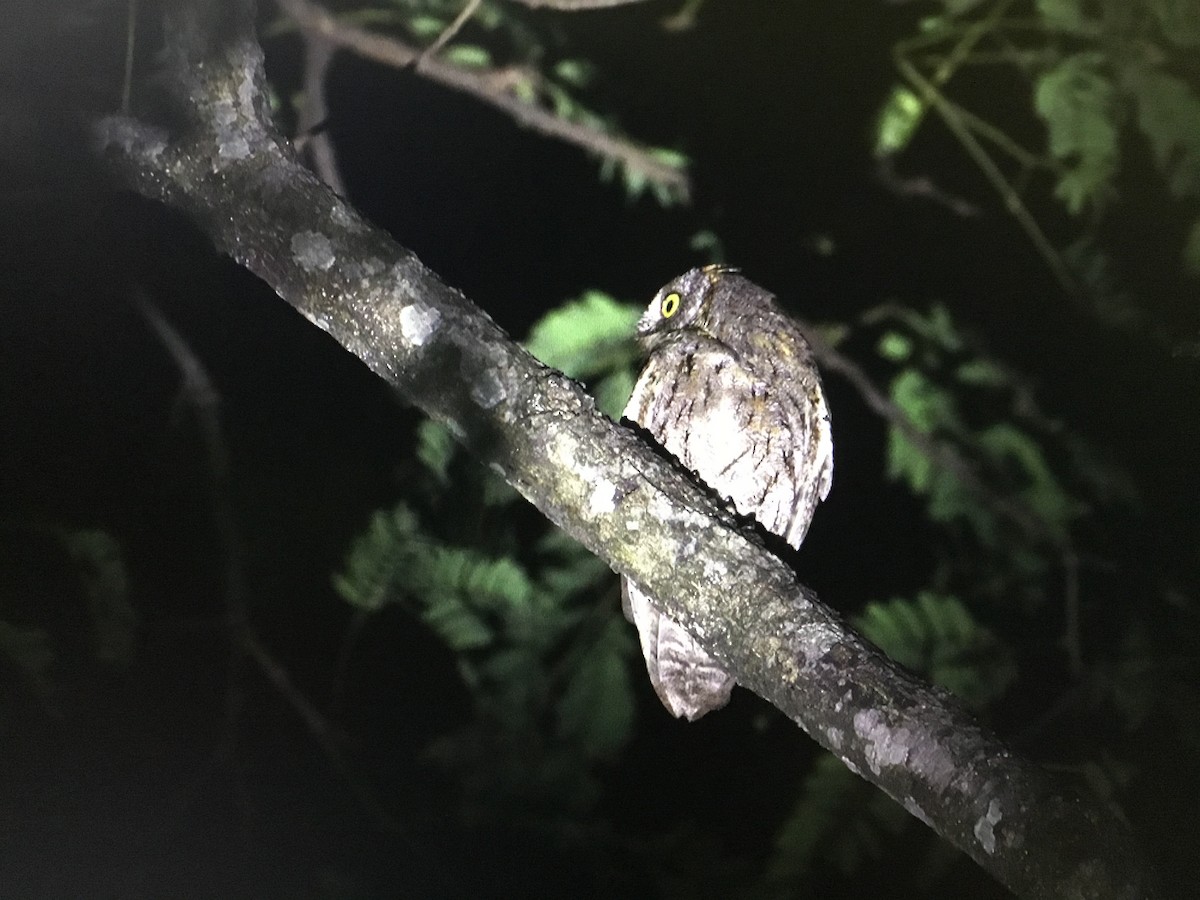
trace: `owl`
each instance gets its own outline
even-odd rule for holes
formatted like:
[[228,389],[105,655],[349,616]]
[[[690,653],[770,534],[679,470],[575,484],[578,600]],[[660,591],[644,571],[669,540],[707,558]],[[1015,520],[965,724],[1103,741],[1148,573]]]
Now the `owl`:
[[[810,347],[793,321],[777,307],[774,296],[727,267],[711,265],[689,271],[660,289],[637,325],[637,336],[648,356],[623,415],[649,432],[664,449],[738,510],[797,548],[803,540],[818,501],[826,497],[832,482],[833,456],[830,415]],[[735,681],[678,623],[661,614],[634,582],[622,579],[624,614],[637,628],[650,679],[661,701],[673,715],[693,720],[726,704]]]

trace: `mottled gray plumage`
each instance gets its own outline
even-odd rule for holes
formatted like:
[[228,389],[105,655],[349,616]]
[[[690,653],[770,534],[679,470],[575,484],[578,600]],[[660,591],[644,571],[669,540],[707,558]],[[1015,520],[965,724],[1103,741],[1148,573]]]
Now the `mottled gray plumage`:
[[[777,307],[772,295],[727,267],[711,266],[690,271],[662,287],[639,322],[636,333],[649,356],[623,415],[644,427],[671,454],[744,515],[755,517],[765,528],[797,548],[804,537],[818,501],[826,497],[832,481],[833,453],[829,413],[811,350],[795,323]],[[634,582],[622,581],[626,616],[636,625],[651,681],[662,702],[673,714],[693,720],[727,703],[734,681],[679,624],[660,614]]]

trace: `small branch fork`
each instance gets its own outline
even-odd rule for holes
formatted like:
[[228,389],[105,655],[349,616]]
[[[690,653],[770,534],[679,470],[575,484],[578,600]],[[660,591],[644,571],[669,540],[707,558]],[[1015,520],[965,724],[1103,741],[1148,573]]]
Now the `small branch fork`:
[[[390,36],[379,34],[339,20],[323,7],[308,0],[274,0],[277,6],[294,20],[304,34],[322,39],[337,48],[345,49],[365,59],[396,68],[412,67],[421,75],[435,82],[470,95],[502,111],[520,125],[543,135],[566,142],[639,173],[648,181],[662,185],[680,198],[689,196],[690,184],[686,172],[657,158],[647,149],[627,139],[600,131],[588,125],[564,119],[539,105],[523,101],[512,92],[513,71],[504,69],[471,69],[444,62],[435,55]],[[526,5],[565,9],[584,9],[618,5],[639,0],[585,0],[576,3],[530,0],[522,0]],[[464,13],[473,11],[469,3]],[[453,24],[446,32],[458,29]]]

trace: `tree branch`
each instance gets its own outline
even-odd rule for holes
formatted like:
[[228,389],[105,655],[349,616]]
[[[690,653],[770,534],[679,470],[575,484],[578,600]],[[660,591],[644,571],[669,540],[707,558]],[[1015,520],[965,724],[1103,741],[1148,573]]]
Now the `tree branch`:
[[630,5],[634,3],[645,2],[645,0],[513,0],[520,4],[532,8],[543,8],[561,11],[580,11],[614,7],[624,5]]
[[648,181],[661,184],[677,196],[687,199],[690,192],[689,177],[681,169],[657,158],[647,149],[621,137],[605,133],[590,126],[565,119],[534,103],[525,102],[511,91],[512,73],[503,69],[474,70],[444,62],[394,38],[366,30],[339,20],[321,6],[306,0],[275,0],[276,5],[292,18],[302,30],[367,59],[396,68],[413,67],[419,74],[447,87],[469,94],[499,109],[523,127],[580,147],[603,158],[612,160],[643,175]]
[[188,213],[220,249],[265,280],[276,292],[419,407],[449,426],[458,438],[567,532],[638,583],[749,688],[769,700],[860,774],[879,786],[1017,893],[1031,897],[1144,898],[1153,894],[1147,870],[1125,826],[1097,800],[1066,795],[1058,781],[986,732],[948,697],[896,666],[852,632],[750,533],[741,528],[686,475],[603,415],[579,385],[538,363],[461,294],[443,283],[411,254],[362,219],[300,163],[270,123],[260,49],[253,38],[251,5],[210,0],[169,0],[165,80],[180,105],[173,120],[191,125],[171,130],[117,117],[96,124],[103,159],[126,185]]

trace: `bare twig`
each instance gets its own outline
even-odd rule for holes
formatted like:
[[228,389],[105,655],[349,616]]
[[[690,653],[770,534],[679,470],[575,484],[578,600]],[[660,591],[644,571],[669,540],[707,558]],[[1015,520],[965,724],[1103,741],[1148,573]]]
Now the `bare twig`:
[[895,154],[889,153],[878,157],[876,168],[876,176],[882,185],[899,197],[920,197],[947,208],[952,214],[965,218],[977,216],[980,211],[977,206],[964,198],[941,189],[930,176],[905,177],[898,174],[895,168]]
[[336,729],[293,683],[285,666],[274,657],[259,638],[249,620],[240,539],[228,481],[228,457],[219,414],[220,397],[205,368],[190,346],[140,288],[133,301],[173,360],[183,377],[183,392],[196,415],[204,445],[209,477],[210,499],[220,543],[225,559],[224,582],[226,617],[216,622],[229,630],[231,646],[227,692],[225,751],[232,749],[243,702],[240,673],[242,657],[249,657],[296,713],[356,799],[386,830],[399,832],[404,829],[382,805],[374,791],[355,774],[340,746]]
[[296,145],[298,150],[305,152],[317,174],[340,196],[346,196],[346,188],[341,175],[332,138],[325,126],[329,115],[326,93],[326,79],[335,48],[328,39],[318,34],[301,31],[304,49],[303,101],[299,108]]
[[415,64],[418,69],[424,65],[428,59],[436,55],[461,29],[481,5],[482,0],[467,0],[466,4],[456,17],[438,36],[432,43],[423,49]]
[[[1046,263],[1063,289],[1072,297],[1080,293],[1077,281],[1032,214],[972,130],[983,122],[974,117],[969,118],[945,96],[942,89],[983,38],[999,26],[1005,14],[1012,5],[1012,0],[1000,0],[986,17],[965,27],[962,36],[934,72],[927,76],[921,72],[908,55],[914,47],[943,40],[947,33],[939,31],[897,45],[893,55],[895,63],[902,76],[915,88],[922,102],[936,111],[1002,199],[1007,210],[1017,221]],[[999,145],[1013,154],[1015,145],[1006,139]],[[997,129],[987,128],[982,133],[995,140]],[[1029,154],[1015,153],[1018,159]]]
[[131,114],[131,99],[133,64],[134,60],[136,40],[137,0],[127,0],[126,41],[126,47],[120,109],[125,116]]
[[[450,64],[435,58],[424,59],[416,70],[424,77],[477,98],[501,110],[519,124],[543,135],[561,140],[618,163],[686,199],[691,188],[686,172],[657,158],[646,148],[624,138],[602,132],[588,125],[567,120],[540,106],[522,100],[508,89],[510,82],[502,70],[475,70]],[[416,67],[422,51],[392,37],[372,32],[338,20],[326,9],[308,0],[275,0],[276,4],[295,21],[302,30],[321,35],[334,44],[367,59],[396,68]]]
[[532,8],[543,8],[569,12],[606,8],[645,2],[645,0],[512,0],[522,5]]

